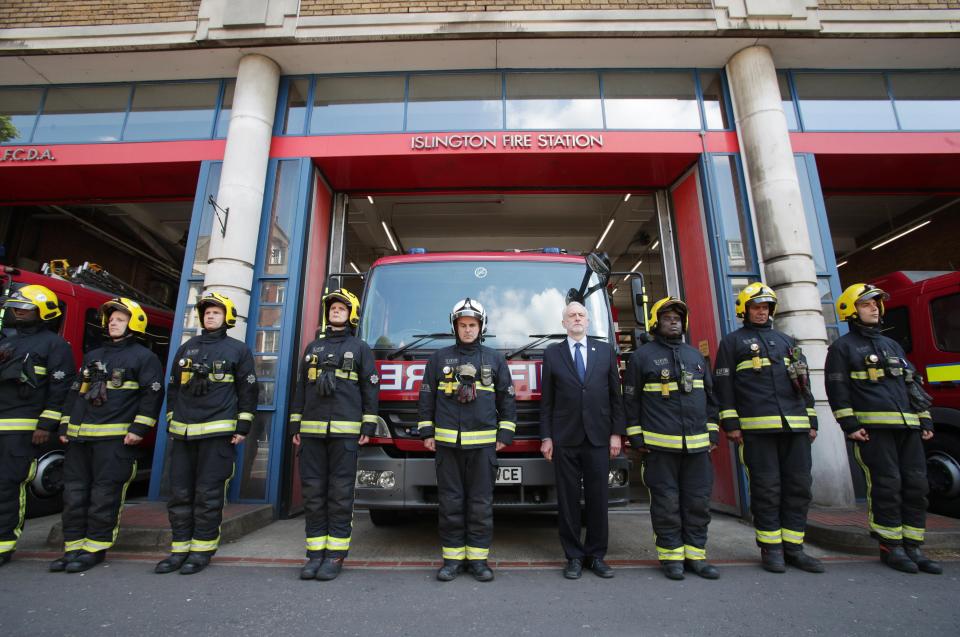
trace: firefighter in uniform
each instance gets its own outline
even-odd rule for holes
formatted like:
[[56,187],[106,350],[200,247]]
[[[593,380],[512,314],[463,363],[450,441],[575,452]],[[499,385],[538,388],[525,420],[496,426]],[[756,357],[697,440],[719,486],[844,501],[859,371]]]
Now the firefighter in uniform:
[[4,312],[10,314],[12,331],[0,336],[0,455],[0,566],[10,561],[24,523],[27,485],[34,479],[37,467],[33,445],[44,446],[57,431],[64,402],[74,376],[74,362],[71,348],[64,339],[47,328],[46,324],[62,315],[54,292],[41,285],[26,285],[15,292],[4,302]]
[[321,333],[305,349],[290,410],[290,427],[294,445],[299,446],[299,464],[305,513],[306,555],[308,560],[300,572],[301,579],[333,580],[338,576],[350,547],[359,445],[366,444],[375,432],[377,420],[379,379],[377,375],[374,356],[368,345],[352,334],[359,321],[359,298],[345,289],[338,289],[323,296]]
[[719,432],[711,375],[705,360],[698,350],[684,343],[681,338],[687,326],[688,309],[684,301],[669,296],[656,302],[651,308],[649,321],[654,340],[642,346],[632,355],[626,371],[624,392],[627,421],[627,434],[632,446],[646,454],[643,463],[643,478],[651,494],[650,512],[658,556],[665,577],[682,581],[686,569],[706,579],[718,579],[719,571],[706,561],[707,530],[710,520],[709,505],[713,482],[713,471],[709,452],[716,448]]
[[50,572],[82,572],[101,562],[116,539],[127,488],[136,475],[140,441],[155,427],[163,399],[162,366],[156,355],[136,340],[135,333],[146,334],[147,316],[138,303],[126,298],[114,298],[100,307],[101,324],[107,330],[108,340],[104,345],[87,353],[69,394],[60,427],[60,440],[68,445],[64,465],[64,482],[62,523],[66,554],[49,564]]
[[419,392],[419,433],[429,451],[435,451],[439,507],[439,529],[442,546],[443,566],[437,571],[437,579],[451,582],[466,566],[477,581],[491,581],[494,576],[487,563],[493,528],[493,494],[498,466],[496,452],[511,443],[516,427],[514,392],[511,376],[504,356],[481,344],[487,325],[486,312],[478,301],[467,298],[456,303],[449,318],[457,344],[435,351],[428,360]]
[[879,540],[881,560],[891,568],[908,573],[942,573],[941,566],[924,555],[920,548],[924,538],[928,486],[925,455],[922,442],[933,437],[933,424],[929,413],[930,397],[922,390],[920,378],[897,342],[880,333],[887,294],[873,285],[858,283],[846,288],[836,302],[839,318],[848,322],[850,331],[830,345],[826,361],[826,389],[833,413],[847,437],[853,441],[854,455],[866,477],[869,525],[873,536]]
[[738,444],[741,461],[747,468],[757,544],[760,548],[763,569],[775,573],[784,573],[787,563],[808,572],[824,572],[823,564],[803,551],[807,512],[811,498],[811,445],[817,434],[817,420],[805,357],[793,338],[772,328],[777,302],[775,291],[758,281],[745,286],[736,299],[736,316],[743,320],[743,327],[725,336],[720,343],[715,366],[715,388],[720,410],[720,424],[729,439]]
[[168,384],[167,416],[168,432],[171,438],[170,465],[171,494],[168,503],[168,514],[172,531],[171,555],[156,565],[155,572],[162,574],[179,570],[181,574],[195,574],[206,568],[219,545],[222,514],[227,489],[235,469],[235,449],[249,433],[257,406],[258,392],[252,354],[244,342],[227,336],[227,330],[236,324],[237,314],[234,303],[227,297],[216,292],[207,292],[197,301],[196,310],[203,328],[202,333],[189,339],[176,353]]

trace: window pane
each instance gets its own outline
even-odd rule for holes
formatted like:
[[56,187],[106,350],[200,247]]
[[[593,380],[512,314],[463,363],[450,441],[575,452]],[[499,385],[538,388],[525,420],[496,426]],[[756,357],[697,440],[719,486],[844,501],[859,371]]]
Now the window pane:
[[194,281],[189,284],[184,313],[182,319],[183,331],[181,337],[181,344],[200,333],[201,329],[201,324],[195,306],[203,291],[203,281]]
[[409,100],[407,110],[407,130],[421,131],[426,130],[481,130],[498,129],[503,127],[502,83],[500,74],[445,74],[441,75],[414,75],[409,78]]
[[283,160],[278,163],[275,179],[269,234],[269,240],[266,246],[266,264],[264,269],[266,274],[284,274],[288,272],[289,250],[298,196],[299,178],[299,160]]
[[261,283],[261,287],[260,302],[265,303],[285,303],[285,294],[286,282],[274,281],[266,281]]
[[212,229],[214,225],[214,210],[209,201],[210,196],[216,197],[219,188],[222,165],[222,161],[210,164],[207,183],[204,191],[201,210],[201,217],[196,244],[196,249],[193,261],[192,276],[201,276],[205,274]]
[[507,120],[506,125],[508,129],[602,129],[603,121],[599,96],[599,76],[595,73],[511,73],[506,76],[507,106]]
[[243,444],[243,456],[241,464],[240,489],[240,499],[260,500],[266,499],[266,490],[268,482],[269,446],[273,412],[259,412],[252,423],[251,429]]
[[795,106],[791,96],[788,77],[785,72],[778,72],[777,74],[783,109],[785,114],[789,131],[794,131],[799,129]]
[[0,114],[9,117],[11,122],[17,130],[17,134],[7,141],[7,143],[28,143],[36,121],[42,95],[42,89],[35,89],[8,89],[0,90]]
[[794,77],[805,130],[896,130],[896,120],[891,102],[887,93],[883,76],[878,73],[832,73],[797,73]]
[[689,72],[610,72],[603,74],[604,100],[607,127],[615,129],[701,129],[693,74]]
[[255,372],[258,377],[262,377],[275,378],[277,369],[278,357],[275,355],[257,355],[255,358]]
[[708,129],[727,129],[732,127],[727,115],[726,101],[724,96],[721,78],[721,74],[717,72],[700,72],[700,80],[704,103],[704,112]]
[[256,338],[255,348],[256,352],[275,353],[279,352],[280,340],[280,331],[276,330],[258,330]]
[[741,189],[739,169],[734,156],[718,155],[712,158],[716,195],[722,227],[722,247],[728,260],[730,272],[754,271],[754,260],[749,240],[750,228],[746,219],[743,195]]
[[906,354],[910,353],[912,349],[912,342],[909,318],[909,311],[907,307],[889,308],[884,314],[883,318],[884,334],[896,341],[900,344]]
[[258,324],[259,327],[280,327],[282,316],[282,306],[268,306],[264,307],[261,307],[259,311]]
[[192,82],[183,83],[145,84],[136,86],[131,109],[124,132],[124,140],[183,139],[195,139],[210,138],[220,82]]
[[821,237],[817,214],[812,191],[810,176],[807,170],[807,163],[803,157],[795,157],[795,161],[808,232],[810,239],[812,255],[814,260],[817,273],[825,275],[827,267],[823,244]]
[[317,80],[310,130],[311,134],[398,131],[403,129],[404,87],[405,79],[402,75],[377,77],[323,78]]
[[289,134],[300,135],[304,134],[309,88],[309,80],[305,79],[291,80],[289,83],[283,130],[283,134]]
[[276,383],[272,381],[258,381],[258,405],[272,405],[274,400],[276,385]]
[[34,143],[61,142],[102,142],[117,141],[120,137],[123,122],[131,90],[131,86],[110,86],[106,87],[55,88],[49,89],[42,113],[39,119],[34,139]]
[[915,73],[913,74],[893,74],[889,76],[897,110],[902,128],[908,130],[951,130],[960,129],[960,73]]
[[226,137],[232,112],[232,104],[235,88],[235,80],[229,80],[225,82],[221,109],[218,116],[215,137],[220,138]]
[[960,293],[939,298],[931,302],[930,307],[933,323],[935,342],[938,350],[949,352],[960,352]]

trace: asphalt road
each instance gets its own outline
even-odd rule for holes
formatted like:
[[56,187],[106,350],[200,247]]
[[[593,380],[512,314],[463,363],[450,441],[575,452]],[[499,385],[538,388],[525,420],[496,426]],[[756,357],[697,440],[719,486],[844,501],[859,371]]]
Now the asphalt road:
[[213,565],[198,576],[153,575],[152,563],[115,560],[80,575],[48,574],[42,561],[18,560],[0,569],[0,636],[85,635],[272,635],[276,634],[383,635],[562,635],[933,635],[951,637],[960,633],[960,562],[948,562],[943,576],[897,574],[873,561],[832,562],[826,575],[812,575],[792,570],[784,575],[767,574],[754,565],[722,565],[722,578],[714,583],[690,576],[683,582],[669,582],[654,568],[620,568],[613,580],[602,580],[587,571],[580,581],[565,581],[557,569],[499,569],[495,583],[479,584],[466,575],[447,585],[434,580],[432,570],[347,569],[335,582],[299,581],[297,568]]

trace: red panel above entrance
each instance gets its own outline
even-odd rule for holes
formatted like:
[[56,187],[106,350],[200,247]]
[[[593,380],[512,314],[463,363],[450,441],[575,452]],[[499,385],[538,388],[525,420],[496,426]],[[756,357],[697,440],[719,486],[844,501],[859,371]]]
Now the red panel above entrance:
[[654,188],[666,187],[695,162],[705,148],[710,152],[737,152],[736,134],[726,132],[710,133],[703,137],[694,132],[553,132],[510,132],[365,135],[325,137],[275,138],[271,152],[274,157],[312,156],[336,191],[369,192],[426,189],[495,189]]

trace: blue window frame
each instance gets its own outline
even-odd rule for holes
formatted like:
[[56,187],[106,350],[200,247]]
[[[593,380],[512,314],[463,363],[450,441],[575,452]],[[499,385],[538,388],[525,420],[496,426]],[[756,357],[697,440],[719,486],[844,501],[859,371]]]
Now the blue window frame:
[[960,69],[939,70],[899,70],[895,71],[851,70],[778,70],[784,107],[791,130],[820,131],[960,131]]
[[9,115],[19,134],[4,144],[102,143],[129,141],[155,141],[222,138],[226,135],[231,110],[235,80],[213,80],[70,85],[39,87],[0,87],[0,115]]
[[281,82],[274,135],[317,135],[468,130],[584,129],[588,130],[732,130],[732,115],[725,75],[721,70],[671,69],[612,69],[594,70],[572,69],[512,69],[494,70],[357,74],[285,77]]

